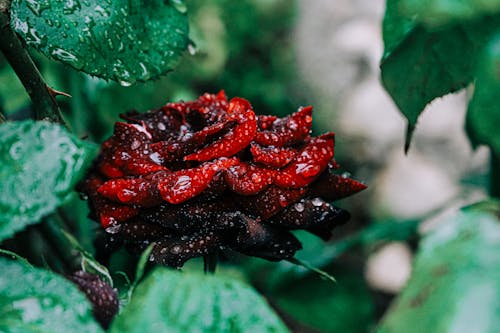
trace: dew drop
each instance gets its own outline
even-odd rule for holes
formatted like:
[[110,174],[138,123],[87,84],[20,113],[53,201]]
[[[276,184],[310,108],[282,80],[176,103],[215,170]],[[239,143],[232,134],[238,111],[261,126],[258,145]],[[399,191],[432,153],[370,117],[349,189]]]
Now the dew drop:
[[81,5],[80,5],[79,1],[71,0],[67,0],[64,5],[63,12],[65,14],[71,14],[80,9],[81,9]]
[[190,43],[189,45],[188,43],[188,53],[193,56],[196,55],[197,51],[197,49],[195,45]]
[[22,156],[22,145],[23,145],[21,141],[18,141],[12,145],[9,151],[9,153],[12,159],[17,160],[21,158]]
[[128,87],[132,85],[132,83],[127,81],[122,80],[118,80],[118,82],[121,86],[126,87]]
[[159,153],[157,152],[150,154],[149,156],[152,161],[158,164],[161,164],[162,162],[162,160]]
[[141,142],[138,140],[134,140],[131,145],[131,149],[136,150],[134,149],[138,149],[141,145]]
[[110,234],[114,234],[118,233],[121,229],[121,225],[116,223],[112,223],[110,226],[105,229],[105,232]]
[[350,178],[351,176],[352,175],[348,172],[343,172],[341,175],[342,178]]
[[179,254],[182,250],[181,246],[177,245],[173,246],[170,250],[170,253],[175,254]]
[[251,177],[252,182],[256,183],[260,183],[262,180],[262,179],[257,173],[253,173]]
[[312,199],[311,202],[314,205],[312,206],[318,207],[322,206],[323,202],[323,200],[317,197],[317,198]]
[[304,208],[304,204],[300,202],[298,204],[297,202],[294,206],[295,210],[300,213],[301,212],[303,212],[305,207]]
[[170,2],[178,11],[182,13],[186,13],[187,11],[187,7],[184,0],[171,0]]

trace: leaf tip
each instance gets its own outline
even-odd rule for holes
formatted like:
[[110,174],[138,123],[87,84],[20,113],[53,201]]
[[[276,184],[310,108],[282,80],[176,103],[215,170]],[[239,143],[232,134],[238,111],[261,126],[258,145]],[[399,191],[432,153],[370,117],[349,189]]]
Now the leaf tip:
[[408,122],[407,130],[406,131],[405,138],[404,151],[405,155],[407,155],[409,151],[414,132],[416,127],[414,123]]

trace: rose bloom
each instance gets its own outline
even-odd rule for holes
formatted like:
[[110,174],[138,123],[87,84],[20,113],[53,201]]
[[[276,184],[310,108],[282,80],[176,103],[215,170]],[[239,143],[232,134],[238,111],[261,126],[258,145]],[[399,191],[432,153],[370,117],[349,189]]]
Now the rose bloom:
[[330,238],[332,228],[347,221],[349,214],[329,203],[365,189],[362,183],[335,173],[338,166],[334,159],[334,134],[330,132],[316,137],[311,136],[312,106],[300,107],[297,112],[283,118],[270,115],[256,115],[249,101],[238,97],[228,100],[222,90],[217,94],[204,94],[195,101],[172,103],[145,113],[131,112],[121,116],[125,121],[116,123],[113,135],[103,143],[100,155],[82,186],[82,191],[88,196],[91,209],[91,217],[100,222],[109,235],[108,239],[115,246],[123,245],[136,253],[155,243],[149,260],[179,268],[190,258],[215,254],[221,250],[228,249],[274,261],[291,258],[302,246],[290,230],[306,230],[326,240]]

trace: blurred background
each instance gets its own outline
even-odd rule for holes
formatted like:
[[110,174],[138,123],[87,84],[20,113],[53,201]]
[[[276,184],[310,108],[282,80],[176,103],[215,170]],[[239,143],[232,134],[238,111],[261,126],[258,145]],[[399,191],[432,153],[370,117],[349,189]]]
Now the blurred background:
[[[55,89],[69,93],[73,98],[58,97],[61,107],[74,133],[81,137],[100,143],[110,135],[119,114],[134,109],[142,112],[162,105],[169,101],[194,99],[202,93],[224,89],[229,97],[240,96],[249,100],[257,113],[283,115],[293,112],[301,105],[314,105],[314,132],[334,131],[336,135],[336,159],[343,169],[368,185],[369,190],[337,204],[352,213],[352,221],[336,231],[334,239],[326,244],[309,235],[298,234],[305,246],[299,258],[332,274],[339,283],[326,282],[303,268],[287,263],[270,263],[257,259],[229,258],[219,270],[250,282],[263,293],[295,332],[367,332],[382,317],[394,296],[401,290],[410,274],[412,258],[420,237],[435,226],[436,218],[485,196],[487,165],[487,151],[472,149],[463,130],[467,91],[445,97],[431,104],[420,119],[412,146],[407,156],[403,151],[405,121],[379,83],[379,60],[383,51],[381,25],[385,0],[288,1],[282,0],[192,0],[187,2],[190,19],[190,37],[196,45],[196,51],[186,56],[177,69],[160,80],[125,87],[80,73],[62,64],[51,61],[34,51],[33,56],[48,84]],[[0,57],[0,109],[14,120],[29,117],[29,99],[11,68]],[[82,244],[91,251],[97,225],[86,218],[86,205],[76,197],[71,204],[63,208]],[[129,257],[123,254],[113,262],[117,269],[123,269]],[[199,269],[202,264],[195,261],[185,269]],[[15,238],[28,237],[29,229]]]

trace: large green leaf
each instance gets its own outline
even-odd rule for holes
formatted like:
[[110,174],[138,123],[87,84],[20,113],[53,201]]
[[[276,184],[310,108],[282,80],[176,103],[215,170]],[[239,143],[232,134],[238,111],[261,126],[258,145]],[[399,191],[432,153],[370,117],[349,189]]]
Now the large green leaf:
[[381,325],[379,332],[454,332],[500,332],[500,258],[500,201],[492,202],[464,210],[444,223],[422,242],[415,262],[412,276],[407,286],[398,298]]
[[178,10],[180,1],[150,0],[152,1],[126,0],[100,1],[96,0],[50,1],[13,0],[11,9],[12,27],[31,46],[36,48],[48,56],[66,63],[77,69],[98,77],[115,80],[127,86],[136,81],[145,81],[159,76],[169,71],[177,64],[189,44],[187,16]]
[[435,30],[429,30],[422,25],[418,24],[418,15],[414,13],[402,13],[401,8],[401,0],[388,0],[386,15],[384,19],[384,36],[385,48],[384,57],[381,64],[382,80],[384,86],[408,121],[408,143],[419,116],[427,104],[436,98],[463,88],[473,80],[478,56],[491,35],[500,28],[500,16],[490,16],[474,21],[469,21],[459,24],[451,25]]
[[477,70],[477,77],[473,97],[469,105],[466,121],[466,126],[469,136],[474,144],[485,144],[489,145],[498,153],[500,153],[500,105],[498,102],[498,98],[500,90],[500,33],[490,43],[486,48]]
[[129,304],[117,318],[112,322],[111,332],[221,332],[289,332],[262,297],[257,294],[252,288],[240,282],[219,276],[208,276],[195,273],[180,272],[161,267],[155,270],[137,287]]
[[8,122],[0,125],[0,241],[29,225],[37,222],[67,200],[74,191],[75,184],[82,176],[93,157],[96,149],[95,145],[80,140],[70,134],[64,129],[58,125],[43,121],[38,122],[28,121],[21,122]]
[[71,283],[65,279],[51,272],[40,269],[36,269],[18,261],[13,261],[0,257],[0,332],[20,333],[33,332],[41,333],[66,332],[101,332],[100,326],[93,319],[91,308],[84,295]]
[[347,332],[351,333],[362,332],[367,332],[373,323],[374,307],[373,301],[364,281],[362,274],[356,273],[348,273],[344,272],[332,273],[338,281],[335,285],[329,281],[320,279],[313,275],[295,282],[288,288],[282,288],[278,293],[273,293],[271,297],[278,307],[302,324],[319,330],[323,332]]
[[489,14],[494,14],[500,12],[500,0],[419,0],[401,0],[401,10],[416,16],[419,21],[430,27],[438,27],[449,23],[473,19]]

